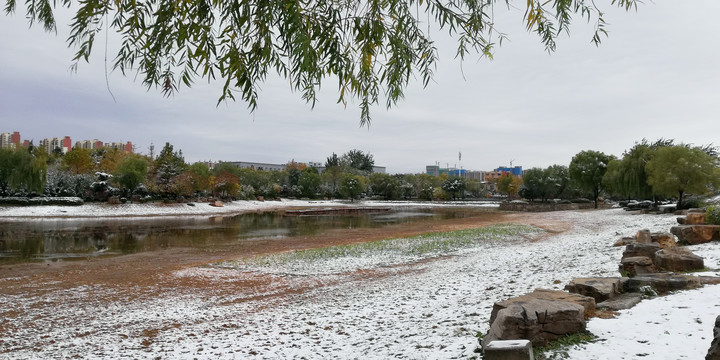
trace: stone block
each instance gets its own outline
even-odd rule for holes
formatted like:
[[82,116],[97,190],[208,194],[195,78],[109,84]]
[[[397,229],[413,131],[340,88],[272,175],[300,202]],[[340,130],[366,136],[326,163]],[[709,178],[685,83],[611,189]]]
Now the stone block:
[[533,299],[539,299],[553,301],[562,301],[579,304],[579,305],[583,306],[585,314],[588,316],[594,312],[595,308],[595,302],[594,298],[578,294],[569,293],[564,291],[543,289],[535,289],[533,292],[516,297],[511,298],[495,303],[491,312],[490,321],[490,326],[494,321],[499,311],[515,303],[527,302]]
[[484,354],[483,359],[486,360],[534,360],[534,356],[533,352],[532,343],[528,340],[520,339],[522,340],[497,340],[489,342],[483,350]]
[[602,302],[597,304],[597,309],[606,309],[615,311],[627,309],[631,308],[638,304],[642,299],[642,294],[638,293],[624,293],[626,294],[621,294],[611,299]]
[[594,298],[596,303],[602,302],[615,297],[623,291],[623,282],[628,280],[626,278],[615,277],[611,278],[574,278],[564,289],[570,292]]
[[672,291],[691,289],[697,288],[701,286],[701,281],[693,276],[687,275],[678,275],[663,273],[657,274],[643,274],[629,279],[626,286],[626,291],[633,292],[640,292],[642,287],[649,286],[662,295]]
[[678,237],[678,242],[693,245],[705,243],[709,242],[713,240],[718,240],[720,237],[720,225],[678,225],[671,228],[671,233]]
[[648,257],[651,261],[654,259],[655,253],[661,249],[660,245],[656,243],[640,244],[634,243],[627,245],[625,250],[623,253],[622,258],[637,257]]
[[635,241],[640,244],[650,244],[652,241],[650,233],[650,231],[646,229],[645,229],[638,231],[635,238]]
[[686,217],[686,225],[704,225],[706,220],[706,216],[705,212],[701,213],[690,212]]
[[677,245],[675,240],[675,236],[671,233],[663,232],[658,232],[654,233],[650,233],[651,237],[652,243],[657,243],[662,249],[676,247]]
[[578,304],[564,301],[557,301],[537,299],[531,299],[527,301],[516,302],[497,312],[496,316],[490,327],[490,331],[483,339],[482,344],[484,349],[491,342],[497,340],[508,340],[527,339],[531,341],[534,346],[541,346],[568,334],[581,332],[586,329],[585,310],[583,306]]
[[652,260],[645,256],[637,256],[633,257],[623,257],[619,269],[622,275],[626,275],[630,277],[634,277],[641,274],[649,274],[657,272]]
[[659,269],[668,271],[679,272],[698,270],[704,269],[704,263],[703,258],[694,254],[685,248],[679,248],[666,248],[656,253],[654,264]]

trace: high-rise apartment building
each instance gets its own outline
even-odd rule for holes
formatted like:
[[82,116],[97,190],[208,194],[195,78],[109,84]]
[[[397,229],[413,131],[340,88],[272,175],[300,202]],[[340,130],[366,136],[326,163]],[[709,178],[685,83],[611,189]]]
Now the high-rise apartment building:
[[0,148],[18,148],[21,142],[20,139],[20,133],[16,131],[17,132],[9,133],[10,132],[0,134]]

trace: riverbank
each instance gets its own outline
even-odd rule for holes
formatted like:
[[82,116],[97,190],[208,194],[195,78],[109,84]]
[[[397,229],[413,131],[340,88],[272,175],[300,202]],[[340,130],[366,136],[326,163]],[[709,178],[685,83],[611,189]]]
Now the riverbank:
[[[218,261],[253,255],[247,248],[225,253],[191,252],[182,249],[63,264],[33,264],[0,268],[0,357],[19,359],[44,358],[230,358],[407,358],[474,358],[478,332],[485,332],[493,302],[538,288],[560,289],[573,278],[585,276],[617,276],[617,266],[623,249],[611,245],[618,237],[633,235],[637,230],[666,231],[676,222],[673,215],[633,215],[618,209],[611,210],[521,214],[496,212],[483,223],[457,219],[437,223],[431,228],[397,227],[394,231],[338,233],[306,242],[282,241],[283,248],[265,249],[272,253],[300,246],[315,248],[432,231],[448,231],[502,223],[527,224],[545,229],[545,233],[529,234],[499,244],[484,244],[421,261],[384,266],[344,268],[339,271],[326,268],[321,262],[295,273],[276,266],[273,271],[212,266]],[[621,311],[616,320],[592,319],[588,326],[601,340],[571,350],[571,359],[634,359],[644,357],[656,359],[702,359],[711,342],[714,319],[720,312],[713,302],[720,294],[720,286],[707,287],[644,301],[633,309]],[[720,257],[719,243],[692,246],[692,251],[704,257],[707,268],[717,269]]]
[[500,204],[496,202],[466,201],[429,202],[405,201],[359,201],[353,202],[341,200],[302,200],[282,199],[278,201],[236,201],[225,203],[221,206],[212,206],[208,203],[162,203],[128,204],[88,203],[80,206],[59,206],[55,205],[33,206],[0,206],[0,219],[27,218],[92,218],[115,217],[194,216],[231,215],[249,212],[299,208],[350,207],[362,206],[368,207],[470,207],[497,208]]

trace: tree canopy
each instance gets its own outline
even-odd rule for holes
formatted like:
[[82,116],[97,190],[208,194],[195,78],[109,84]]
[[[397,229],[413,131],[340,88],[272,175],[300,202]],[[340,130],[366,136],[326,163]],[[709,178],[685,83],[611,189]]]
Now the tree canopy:
[[611,155],[607,155],[601,152],[590,150],[585,151],[581,151],[572,158],[569,168],[569,174],[571,179],[582,189],[591,193],[593,198],[596,209],[598,205],[598,198],[602,189],[603,178],[607,170],[607,166],[609,162],[615,158]]
[[717,185],[719,178],[717,157],[709,155],[706,149],[680,145],[659,148],[652,159],[647,163],[646,170],[648,177],[648,182],[657,193],[665,195],[671,195],[678,194],[678,209],[682,204],[683,195],[688,192],[699,194],[709,193],[713,185]]
[[[419,78],[425,87],[431,80],[439,56],[431,34],[431,24],[449,33],[457,42],[457,57],[463,59],[471,53],[492,57],[493,48],[507,36],[494,23],[495,6],[516,7],[515,0],[371,0],[367,1],[301,0],[276,1],[272,0],[230,1],[119,0],[113,1],[89,0],[25,0],[25,15],[31,24],[38,23],[50,32],[57,29],[55,14],[58,7],[70,8],[75,14],[70,25],[69,45],[77,49],[74,62],[89,61],[98,33],[111,30],[120,34],[120,46],[115,50],[114,68],[122,72],[135,72],[147,88],[160,88],[165,95],[171,95],[182,85],[189,87],[198,77],[209,80],[217,79],[224,84],[218,102],[239,96],[252,110],[256,109],[260,86],[272,72],[289,80],[293,89],[302,93],[302,98],[313,105],[322,82],[332,78],[337,81],[339,103],[347,104],[348,99],[358,99],[361,112],[361,124],[370,124],[370,107],[384,101],[389,108],[403,97],[410,79]],[[598,44],[606,33],[604,12],[594,0],[529,0],[517,6],[525,8],[523,19],[528,31],[536,33],[548,51],[554,51],[558,35],[568,31],[573,19],[579,17],[594,24],[593,42]],[[628,9],[635,8],[639,0],[609,0],[609,5]],[[5,0],[5,14],[17,11],[17,0]]]

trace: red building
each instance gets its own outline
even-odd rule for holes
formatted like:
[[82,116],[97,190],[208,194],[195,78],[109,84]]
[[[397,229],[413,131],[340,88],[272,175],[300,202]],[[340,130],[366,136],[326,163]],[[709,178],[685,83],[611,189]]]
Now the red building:
[[62,142],[63,153],[67,153],[67,152],[71,151],[72,147],[72,142],[70,137],[69,136],[65,136]]
[[20,133],[16,131],[17,132],[13,132],[11,136],[11,143],[16,144],[16,148],[20,146],[21,142],[21,140]]
[[133,151],[133,147],[131,142],[129,141],[125,144],[124,150],[128,153],[132,153]]

